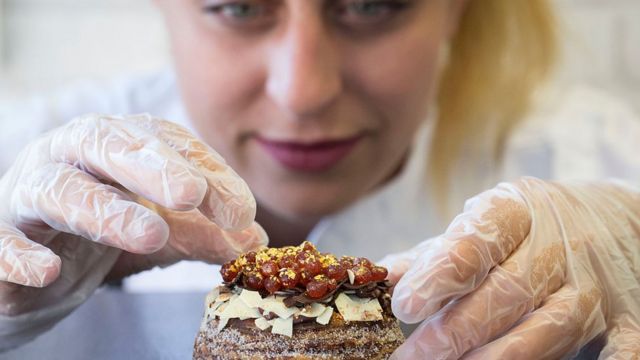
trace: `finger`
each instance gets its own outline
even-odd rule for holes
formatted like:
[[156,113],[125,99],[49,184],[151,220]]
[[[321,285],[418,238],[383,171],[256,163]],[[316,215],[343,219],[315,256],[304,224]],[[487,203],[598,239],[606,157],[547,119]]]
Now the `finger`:
[[252,225],[256,212],[256,202],[247,184],[225,161],[221,156],[205,143],[195,137],[186,129],[168,121],[153,118],[148,115],[131,116],[128,119],[148,131],[152,133],[165,142],[197,168],[207,181],[208,187],[206,195],[199,209],[207,217],[223,228],[229,230],[240,230]]
[[171,245],[185,257],[196,260],[216,263],[220,263],[236,257],[242,253],[266,246],[268,241],[267,235],[260,225],[254,222],[250,227],[240,231],[226,231],[210,221],[203,215],[196,210],[185,212],[178,212],[172,211],[170,215],[165,217],[171,229]]
[[206,260],[220,263],[223,261],[233,259],[239,256],[240,254],[260,249],[268,245],[268,237],[266,232],[258,222],[254,222],[247,228],[240,231],[231,232],[222,230],[225,241],[228,245],[226,248],[228,249],[227,253],[220,251],[221,257],[219,258],[215,258],[203,259]]
[[524,202],[511,185],[503,184],[468,201],[464,213],[457,217],[443,235],[433,241],[432,245],[427,244],[425,249],[397,284],[392,301],[392,308],[397,317],[406,323],[416,323],[430,316],[448,303],[476,289],[486,277],[492,267],[501,262],[526,238],[531,226],[531,218]]
[[399,280],[412,266],[420,254],[428,250],[428,248],[434,245],[438,238],[433,238],[419,244],[410,250],[400,253],[388,255],[376,263],[387,268],[388,272],[387,280],[396,285]]
[[389,255],[384,258],[377,263],[377,265],[385,267],[388,271],[387,280],[395,285],[411,266],[415,260],[416,254],[412,252],[403,252],[405,253]]
[[564,287],[547,300],[544,305],[532,313],[516,326],[499,338],[488,344],[470,353],[463,358],[468,359],[554,359],[563,358],[576,353],[586,344],[607,328],[602,310],[602,293],[597,289],[593,288],[587,291],[578,291],[574,288]]
[[542,249],[536,249],[541,242],[525,241],[515,253],[501,265],[496,267],[477,290],[450,304],[420,326],[397,352],[409,358],[419,351],[420,356],[424,358],[452,359],[457,358],[469,350],[481,346],[510,328],[526,314],[537,308],[544,299],[561,287],[565,276],[566,264],[564,246],[561,241]]
[[168,226],[161,217],[143,206],[128,200],[125,194],[110,186],[101,183],[90,175],[70,165],[58,163],[41,167],[17,188],[18,200],[14,201],[19,205],[14,210],[15,221],[18,227],[29,234],[29,228],[44,223],[59,231],[75,234],[103,244],[135,253],[152,253],[165,245],[169,235]]
[[0,280],[22,285],[34,287],[45,287],[58,278],[61,268],[61,259],[49,249],[37,243],[30,240],[22,233],[18,230],[3,222],[0,222]]
[[59,131],[53,133],[50,142],[42,145],[49,150],[52,161],[71,164],[89,172],[100,179],[107,179],[118,183],[129,190],[163,206],[178,210],[192,209],[201,203],[207,190],[206,181],[196,168],[163,142],[151,134],[132,123],[119,118],[96,115],[87,115],[75,119]]
[[[109,279],[120,279],[126,276],[149,269],[155,266],[167,266],[184,259],[204,261],[210,263],[220,264],[228,260],[235,258],[242,253],[257,249],[266,246],[268,240],[265,232],[259,224],[253,223],[250,227],[238,232],[226,232],[207,220],[205,228],[198,226],[198,231],[189,239],[192,241],[182,241],[178,238],[172,239],[169,246],[154,254],[144,258],[128,253],[122,253],[109,275]],[[181,236],[182,231],[178,231],[179,227],[172,226],[173,236]]]

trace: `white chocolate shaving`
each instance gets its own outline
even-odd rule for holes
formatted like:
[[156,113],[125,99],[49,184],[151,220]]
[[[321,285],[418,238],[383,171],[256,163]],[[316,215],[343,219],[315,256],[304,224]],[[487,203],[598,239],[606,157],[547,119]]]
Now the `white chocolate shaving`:
[[226,304],[222,302],[217,302],[210,304],[205,310],[205,318],[208,319],[214,318],[216,315],[217,310],[222,306],[226,306]]
[[[205,326],[208,319],[219,318],[218,329],[223,329],[231,317],[243,320],[252,318],[257,328],[264,331],[271,327],[271,333],[292,336],[293,318],[299,316],[314,318],[318,324],[327,325],[331,319],[335,309],[331,306],[318,302],[307,304],[304,308],[288,307],[284,304],[285,297],[273,295],[264,298],[257,292],[244,289],[220,294],[218,289],[214,289],[207,296],[207,302],[205,310],[205,318],[201,326]],[[335,300],[335,305],[338,311],[346,321],[375,321],[383,319],[382,310],[378,299],[361,298],[349,294],[350,291],[339,292]],[[276,317],[271,320],[267,320],[263,317],[272,312]],[[355,274],[349,269],[348,273],[351,282]]]
[[219,321],[218,328],[217,326],[218,331],[220,331],[227,325],[229,318],[221,318]]
[[244,320],[250,318],[257,318],[261,316],[257,308],[251,308],[246,305],[238,296],[228,303],[228,306],[219,314],[220,318],[239,318],[240,320]]
[[228,306],[232,301],[230,299],[229,301],[221,303],[221,304],[217,306],[217,309],[215,306],[214,315],[219,317],[222,313]]
[[355,278],[355,274],[352,270],[348,269],[347,268],[347,272],[350,284],[353,285],[354,283]]
[[246,305],[252,308],[258,308],[262,302],[262,298],[260,294],[256,291],[252,291],[244,289],[243,289],[239,297]]
[[205,301],[205,308],[210,308],[213,303],[215,302],[219,295],[219,288],[217,287],[213,289],[207,294]]
[[372,299],[362,298],[351,296],[342,293],[338,295],[335,301],[335,305],[340,313],[346,321],[375,321],[383,319],[382,313],[382,309],[377,298]]
[[307,305],[306,305],[299,314],[299,315],[307,317],[317,317],[322,314],[325,310],[326,306],[323,305],[318,303],[312,303]]
[[268,296],[270,297],[264,298],[260,306],[264,311],[264,313],[272,312],[280,318],[286,319],[299,312],[300,310],[295,307],[287,307],[284,303],[284,297],[274,296]]
[[254,322],[257,328],[258,328],[261,330],[265,330],[272,326],[272,323],[262,317],[258,318],[254,321]]
[[327,307],[321,315],[316,318],[316,322],[322,325],[327,325],[329,322],[333,313],[333,308],[331,307]]
[[272,328],[271,333],[284,335],[290,337],[292,336],[293,324],[293,318],[290,317],[285,319],[281,318],[276,318],[272,320]]

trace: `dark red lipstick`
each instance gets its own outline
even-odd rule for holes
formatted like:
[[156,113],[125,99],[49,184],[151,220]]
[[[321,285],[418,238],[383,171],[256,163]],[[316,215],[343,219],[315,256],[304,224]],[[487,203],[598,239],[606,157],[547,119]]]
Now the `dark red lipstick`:
[[355,147],[362,138],[362,135],[352,137],[338,140],[330,140],[307,143],[292,141],[279,141],[266,139],[261,137],[257,137],[257,141],[266,152],[277,161],[290,170],[302,172],[319,172],[328,170],[349,154]]

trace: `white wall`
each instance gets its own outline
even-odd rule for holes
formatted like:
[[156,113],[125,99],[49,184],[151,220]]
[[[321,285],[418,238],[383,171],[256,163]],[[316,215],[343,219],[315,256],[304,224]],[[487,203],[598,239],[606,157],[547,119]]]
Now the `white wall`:
[[561,76],[570,81],[587,82],[605,88],[623,98],[640,110],[640,1],[636,0],[555,0],[562,16],[560,20],[564,26],[563,39],[565,54],[565,61],[561,70]]
[[104,78],[127,71],[156,69],[166,63],[168,52],[160,16],[150,0],[0,0],[4,6],[4,18],[0,20],[4,29],[4,45],[0,78],[0,96],[13,96],[51,89],[77,79],[94,78]]
[[[0,40],[0,96],[18,96],[36,91],[45,91],[73,80],[89,77],[106,77],[127,71],[155,69],[168,61],[166,41],[159,15],[149,0],[0,0],[4,10],[0,10],[0,28],[4,28],[4,41]],[[562,16],[564,42],[567,55],[565,64],[560,72],[562,77],[568,81],[588,82],[604,88],[626,99],[640,110],[640,0],[555,0]]]

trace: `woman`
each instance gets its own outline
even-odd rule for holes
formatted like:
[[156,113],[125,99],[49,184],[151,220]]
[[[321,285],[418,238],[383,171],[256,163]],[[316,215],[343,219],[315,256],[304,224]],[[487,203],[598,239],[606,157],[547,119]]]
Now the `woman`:
[[[400,320],[423,323],[396,353],[397,358],[553,358],[571,355],[600,334],[608,337],[604,353],[620,357],[639,351],[639,191],[626,185],[603,182],[580,184],[524,179],[492,189],[474,198],[441,236],[420,242],[441,232],[464,200],[499,182],[528,174],[547,179],[601,180],[610,175],[637,181],[640,167],[622,151],[637,150],[634,140],[638,125],[626,109],[590,91],[574,91],[557,104],[552,92],[535,99],[532,94],[554,62],[553,34],[548,5],[543,1],[408,1],[180,1],[156,0],[166,20],[173,48],[178,96],[171,75],[140,82],[119,95],[99,94],[103,107],[94,99],[60,117],[59,124],[82,112],[126,113],[151,112],[182,122],[203,140],[181,127],[147,116],[122,117],[84,116],[29,143],[0,182],[3,253],[3,346],[18,344],[43,331],[81,303],[102,281],[187,259],[219,262],[238,252],[265,244],[265,230],[273,246],[296,244],[308,236],[324,250],[377,257],[396,252],[384,260],[396,285],[393,307]],[[592,150],[596,157],[568,157],[569,150]],[[574,136],[577,128],[593,131],[590,139]],[[594,116],[603,105],[608,116]],[[84,92],[73,103],[82,105]],[[228,166],[208,145],[228,160]],[[56,123],[49,112],[46,123]]]

